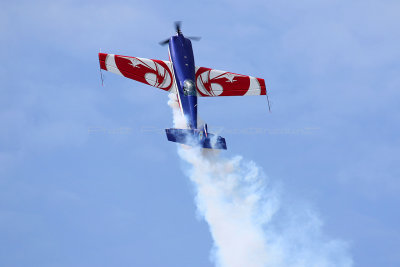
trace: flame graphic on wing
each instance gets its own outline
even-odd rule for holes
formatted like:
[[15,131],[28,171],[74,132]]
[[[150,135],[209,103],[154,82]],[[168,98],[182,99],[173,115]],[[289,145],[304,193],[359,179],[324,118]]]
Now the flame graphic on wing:
[[119,68],[131,73],[134,77],[133,78],[142,82],[144,82],[152,86],[167,90],[172,86],[172,75],[165,63],[161,61],[157,60],[152,60],[133,57],[120,56],[119,58],[125,60],[118,63]]

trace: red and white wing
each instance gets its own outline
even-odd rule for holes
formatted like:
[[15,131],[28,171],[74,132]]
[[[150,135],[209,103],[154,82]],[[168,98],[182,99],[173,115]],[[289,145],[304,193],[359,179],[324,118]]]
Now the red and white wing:
[[99,53],[99,60],[101,69],[112,72],[137,81],[162,89],[166,91],[170,91],[174,84],[173,69],[171,61],[166,61],[142,58],[125,56],[111,54]]
[[265,80],[258,78],[224,71],[216,70],[208,68],[200,67],[196,67],[196,72],[195,77],[198,96],[203,96],[207,97],[212,96],[232,96],[255,95],[266,95]]

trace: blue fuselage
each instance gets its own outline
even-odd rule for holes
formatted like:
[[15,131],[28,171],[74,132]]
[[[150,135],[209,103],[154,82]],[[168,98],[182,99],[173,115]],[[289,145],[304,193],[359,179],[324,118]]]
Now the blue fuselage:
[[184,37],[181,33],[170,38],[169,45],[170,60],[172,61],[177,90],[177,95],[180,107],[183,114],[186,118],[189,129],[197,129],[197,97],[195,87],[193,92],[187,92],[188,84],[195,86],[195,65],[193,51],[191,41]]

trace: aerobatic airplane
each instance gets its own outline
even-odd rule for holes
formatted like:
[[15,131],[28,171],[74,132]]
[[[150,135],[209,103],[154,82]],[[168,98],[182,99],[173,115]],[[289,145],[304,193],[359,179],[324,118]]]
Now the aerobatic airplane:
[[187,129],[166,129],[166,134],[169,141],[195,146],[198,145],[204,148],[215,149],[227,149],[225,139],[222,137],[214,135],[208,132],[207,124],[202,125],[198,125],[197,114],[197,97],[237,96],[252,95],[267,95],[264,79],[262,79],[230,72],[195,66],[191,40],[199,40],[199,37],[185,37],[181,31],[180,22],[175,22],[176,35],[172,36],[166,40],[159,43],[163,45],[169,44],[169,61],[158,60],[110,54],[99,53],[100,68],[169,92],[175,92],[180,109],[187,122]]

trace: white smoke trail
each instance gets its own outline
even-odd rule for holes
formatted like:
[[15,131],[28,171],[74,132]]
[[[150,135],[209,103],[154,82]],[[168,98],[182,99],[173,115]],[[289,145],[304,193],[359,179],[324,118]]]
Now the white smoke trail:
[[[321,232],[321,222],[313,212],[304,207],[290,208],[283,206],[277,187],[266,183],[267,179],[258,166],[252,162],[244,163],[241,157],[226,159],[222,157],[214,150],[206,150],[183,146],[179,146],[178,151],[179,155],[189,166],[188,174],[196,189],[196,202],[198,210],[209,225],[215,248],[213,257],[218,267],[287,267],[311,267],[352,266],[352,261],[348,253],[346,243],[339,241],[326,239]],[[174,128],[185,128],[186,122],[178,108],[175,94],[170,94],[170,100],[168,104],[173,108]]]

